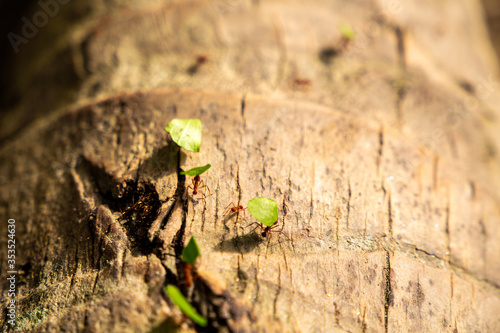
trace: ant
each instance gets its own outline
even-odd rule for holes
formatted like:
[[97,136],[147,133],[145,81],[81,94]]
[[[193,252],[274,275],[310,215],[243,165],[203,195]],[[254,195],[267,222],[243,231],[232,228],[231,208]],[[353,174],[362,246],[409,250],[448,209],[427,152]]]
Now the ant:
[[206,63],[208,61],[208,57],[205,55],[198,55],[196,58],[196,63],[200,65]]
[[188,74],[193,75],[198,71],[203,64],[207,63],[209,59],[208,58],[206,55],[197,55],[195,61],[195,63],[190,66],[187,70]]
[[309,79],[304,78],[296,77],[293,81],[294,86],[299,87],[297,88],[305,89],[311,86],[312,84],[311,80]]
[[176,258],[176,265],[180,263],[182,264],[182,271],[184,275],[184,279],[180,280],[178,284],[185,284],[187,288],[190,288],[193,284],[194,280],[198,278],[199,274],[197,272],[197,265],[192,265],[186,262],[184,262],[179,259],[178,259],[176,255],[171,253],[167,253],[165,254]]
[[183,262],[184,276],[185,280],[183,281],[188,289],[189,288],[190,288],[193,283],[194,280],[198,277],[198,273],[195,271],[197,270],[195,266],[185,262]]
[[294,79],[294,83],[297,85],[302,86],[309,86],[311,84],[311,80],[303,78],[298,78],[298,77]]
[[[239,212],[243,212],[243,214],[245,214],[245,210],[248,208],[241,205],[236,205],[232,202],[227,206],[225,207],[225,211],[223,215],[224,216],[229,215],[227,214],[231,215],[235,213],[237,213],[239,216]],[[231,206],[232,204],[232,207],[228,207]]]
[[[196,176],[192,178],[192,185],[190,185],[189,184],[188,189],[190,188],[194,191],[192,192],[193,196],[199,193],[198,192],[198,191],[204,188],[207,188],[210,193],[210,188],[205,184],[203,180],[202,181],[199,175],[196,175]],[[203,196],[203,199],[204,201],[206,196],[205,193],[200,191]]]
[[[256,230],[256,229],[260,227],[261,229],[261,235],[263,238],[267,238],[268,240],[266,247],[266,256],[267,258],[267,254],[269,245],[272,235],[272,233],[276,233],[280,234],[284,236],[290,241],[291,241],[290,237],[284,233],[283,234],[284,223],[280,230],[272,230],[278,227],[278,223],[273,224],[275,225],[269,226],[265,226],[259,222],[254,222],[244,227],[246,228],[252,225],[257,224],[257,225],[252,231],[252,232]],[[278,242],[281,248],[281,244],[279,240],[279,235],[278,238]]]

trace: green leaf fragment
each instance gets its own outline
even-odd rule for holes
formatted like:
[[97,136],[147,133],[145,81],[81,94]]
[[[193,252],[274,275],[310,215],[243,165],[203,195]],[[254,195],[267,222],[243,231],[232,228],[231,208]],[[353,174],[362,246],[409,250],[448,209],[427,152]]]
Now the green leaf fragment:
[[210,164],[206,164],[208,165],[193,168],[189,170],[180,172],[181,175],[187,175],[193,177],[199,175],[200,175],[209,169],[211,166]]
[[277,221],[278,217],[278,207],[276,201],[263,197],[256,197],[248,202],[248,210],[254,218],[263,224],[270,227]]
[[183,249],[182,254],[182,260],[192,266],[194,265],[196,260],[200,255],[201,253],[197,243],[194,237],[195,236],[192,236],[186,247]]
[[176,305],[181,309],[181,311],[194,321],[194,322],[203,327],[207,326],[207,319],[197,313],[196,311],[181,293],[178,288],[173,285],[168,285],[165,287],[165,291]]
[[354,31],[353,30],[350,25],[349,25],[345,23],[340,26],[340,30],[343,37],[348,40],[353,40],[355,35]]
[[165,129],[171,136],[173,141],[183,148],[190,151],[195,152],[199,152],[201,147],[202,127],[201,121],[198,119],[172,119]]

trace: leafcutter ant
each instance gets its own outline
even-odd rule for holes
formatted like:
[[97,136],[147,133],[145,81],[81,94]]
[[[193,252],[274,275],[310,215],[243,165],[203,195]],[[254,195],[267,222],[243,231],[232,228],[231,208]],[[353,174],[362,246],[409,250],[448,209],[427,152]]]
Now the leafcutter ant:
[[227,206],[225,207],[225,211],[223,215],[224,216],[228,215],[232,215],[236,213],[239,217],[239,213],[242,212],[245,216],[245,210],[247,210],[247,207],[243,207],[242,205],[236,205],[232,202]]
[[294,79],[294,84],[298,86],[310,86],[311,84],[311,80],[303,78],[298,78],[298,77]]
[[[253,225],[257,225],[251,232],[255,231],[257,228],[261,228],[261,233],[260,233],[263,238],[267,238],[268,240],[266,247],[266,258],[270,241],[273,233],[277,233],[282,235],[286,237],[289,241],[291,241],[290,237],[284,233],[283,234],[284,223],[280,230],[273,230],[278,227],[278,223],[276,223],[271,226],[266,226],[259,222],[254,222],[244,227],[246,228]],[[281,248],[281,243],[279,240],[279,234],[278,237],[278,242]]]
[[208,57],[205,55],[198,55],[196,58],[196,63],[200,65],[206,63],[208,61]]
[[201,176],[197,175],[192,178],[192,184],[188,186],[188,189],[192,189],[192,195],[194,196],[198,194],[199,191],[202,195],[203,200],[205,200],[206,196],[203,190],[203,193],[201,190],[205,188],[210,192],[210,189],[200,177]]
[[196,74],[202,65],[208,62],[208,57],[205,55],[198,55],[197,54],[195,63],[190,66],[187,70],[188,74],[192,75]]
[[294,77],[293,84],[294,86],[299,89],[305,89],[309,88],[312,84],[311,80],[309,79],[297,77],[295,79]]
[[190,288],[194,281],[198,276],[197,272],[196,271],[196,267],[187,263],[184,262],[183,264],[184,274],[184,282],[187,288]]

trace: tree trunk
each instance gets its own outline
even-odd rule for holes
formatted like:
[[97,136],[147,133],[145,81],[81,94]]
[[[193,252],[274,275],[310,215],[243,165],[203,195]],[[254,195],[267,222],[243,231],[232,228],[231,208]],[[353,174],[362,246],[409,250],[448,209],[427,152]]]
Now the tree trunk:
[[[3,331],[137,332],[202,329],[183,317],[162,290],[168,284],[176,284],[209,322],[207,331],[340,332],[500,332],[500,135],[500,91],[495,60],[486,35],[479,1],[400,2],[370,1],[345,2],[319,1],[313,6],[305,2],[239,1],[147,1],[139,2],[80,2],[58,5],[58,11],[30,42],[19,45],[17,80],[9,94],[23,98],[3,116],[0,155],[2,234],[7,234],[7,219],[15,219],[16,327],[8,323],[9,282],[2,283]],[[223,215],[229,204],[244,204],[257,195],[278,201],[283,234],[275,232],[269,240],[248,225],[255,221],[249,214]],[[201,151],[195,154],[178,148],[163,129],[172,118],[200,118],[204,126]],[[197,238],[202,254],[194,286],[188,289],[179,255],[192,234]],[[178,172],[209,163],[213,166],[201,177],[208,186],[205,199],[185,188],[192,183]],[[2,282],[9,276],[6,242],[2,242]],[[345,22],[356,32],[353,41],[346,41],[338,28]],[[79,24],[65,26],[76,16]]]

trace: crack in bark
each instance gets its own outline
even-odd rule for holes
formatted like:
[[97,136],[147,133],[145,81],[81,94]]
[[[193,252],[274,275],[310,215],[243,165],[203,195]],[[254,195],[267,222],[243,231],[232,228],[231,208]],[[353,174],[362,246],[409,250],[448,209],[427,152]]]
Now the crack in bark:
[[97,264],[95,262],[95,251],[94,253],[95,247],[95,231],[94,231],[92,223],[88,223],[93,220],[95,224],[96,215],[96,211],[92,211],[89,216],[87,223],[91,240],[91,266],[92,268],[96,268]]
[[402,103],[406,93],[406,88],[402,87],[398,87],[400,88],[397,88],[396,93],[397,94],[395,106],[396,106],[396,115],[398,122],[401,127],[404,122],[404,118],[403,114]]
[[396,36],[397,42],[397,49],[398,63],[400,67],[403,71],[406,71],[406,51],[404,33],[400,27],[398,26],[394,26],[393,28]]
[[219,200],[220,182],[219,178],[217,178],[217,185],[215,189],[215,197],[216,195],[215,202],[215,212],[214,225],[214,229],[216,229],[218,218],[219,220],[219,207],[220,203]]
[[[239,206],[241,204],[242,196],[242,188],[240,183],[239,168],[239,164],[237,164],[236,184],[236,188],[238,193],[238,201],[237,205]],[[236,222],[238,222],[240,212],[238,211],[236,215]]]
[[74,280],[78,270],[78,262],[79,264],[78,257],[78,244],[76,245],[75,256],[75,267],[73,273],[71,277],[70,284],[67,296],[66,297],[68,298],[74,285]]
[[124,248],[122,254],[122,261],[121,270],[120,275],[121,273],[120,278],[122,278],[125,274],[125,261],[127,254],[127,248]]
[[[236,177],[236,187],[238,194],[238,201],[237,205],[239,206],[242,198],[242,191],[240,183],[239,170],[239,164],[237,164]],[[240,245],[238,241],[237,242],[237,237],[233,237],[233,245],[236,250],[237,250],[241,257],[243,257],[243,253],[240,247]],[[237,236],[238,236],[237,230],[238,231],[236,223],[238,222],[239,216],[239,210],[236,214],[236,220],[234,224],[234,231]],[[228,218],[231,217],[231,214],[228,214]],[[227,229],[229,229],[228,226]]]
[[388,223],[387,230],[389,239],[389,243],[393,241],[393,227],[392,206],[392,202],[391,193],[390,189],[386,189],[385,186],[384,182],[382,182],[382,189],[384,194],[384,198],[387,198],[387,207]]
[[206,204],[206,200],[203,200],[204,204],[203,203],[203,208],[201,216],[202,216],[202,222],[201,229],[202,233],[204,231],[204,227],[206,219],[206,211],[207,209]]
[[219,135],[217,135],[216,138],[216,146],[217,150],[218,150],[222,153],[223,157],[223,161],[225,162],[227,158],[227,155],[225,150],[220,146],[219,139]]
[[245,131],[246,127],[245,109],[246,107],[246,94],[244,94],[241,99],[240,110],[242,120],[243,124],[243,128]]
[[481,255],[484,260],[483,268],[484,274],[487,277],[488,263],[487,246],[488,236],[485,225],[483,219],[483,217],[481,217],[478,222],[478,224],[480,228],[480,235],[482,239]]
[[396,109],[396,116],[398,121],[401,126],[404,121],[403,116],[402,103],[404,98],[406,94],[406,85],[403,81],[406,74],[406,59],[405,42],[404,33],[399,26],[393,26],[392,28],[395,34],[397,42],[396,50],[398,65],[402,73],[403,77],[398,79],[403,82],[400,82],[396,88],[396,101],[395,105]]
[[258,275],[260,268],[260,264],[259,260],[260,258],[260,254],[257,254],[257,262],[254,276],[255,278],[255,295],[253,299],[252,305],[252,309],[254,308],[256,303],[258,302],[259,298],[260,285],[259,282]]
[[281,290],[281,268],[278,262],[278,285],[276,294],[273,301],[273,317],[276,318],[277,308],[277,304],[278,298],[280,294]]
[[[292,186],[291,175],[291,169],[289,169],[287,183],[288,187],[284,195],[282,206],[283,215],[282,222],[282,226],[281,231],[283,231],[285,226],[285,222],[288,215],[288,205],[291,201]],[[290,240],[292,247],[292,249],[295,253],[295,247],[292,236],[292,228],[290,228]],[[287,268],[287,261],[285,252],[283,251],[284,258],[286,266]],[[279,239],[280,233],[278,233],[278,241],[281,248],[281,244]]]
[[97,285],[100,272],[100,267],[97,272],[96,277],[95,277],[92,291],[93,295],[95,293],[95,289]]
[[471,192],[470,196],[470,200],[474,200],[476,197],[476,187],[474,181],[469,181],[470,191]]
[[388,333],[389,323],[389,309],[393,304],[393,292],[391,288],[391,272],[390,253],[386,250],[386,267],[384,268],[385,272],[384,277],[385,275],[385,279],[384,302],[384,324],[385,332]]
[[377,152],[376,163],[376,167],[377,175],[380,175],[380,167],[382,160],[383,153],[384,137],[384,129],[382,125],[379,131],[379,146]]
[[[184,199],[182,195],[180,198],[182,206],[182,212],[181,225],[179,229],[173,239],[172,243],[176,257],[177,258],[182,258],[182,251],[184,247],[184,238],[185,230],[187,223],[187,217],[189,210],[189,202],[188,198]],[[177,270],[180,271],[183,269],[178,267],[177,266]],[[180,149],[179,151],[179,162],[180,160]],[[180,262],[178,263],[182,266]]]
[[180,167],[180,160],[181,160],[180,156],[181,152],[179,147],[178,153],[177,168],[178,169],[177,176],[177,187],[173,196],[171,199],[172,203],[167,213],[161,222],[160,226],[156,232],[153,239],[158,239],[160,231],[166,227],[175,209],[177,200],[179,200],[179,198],[183,199],[185,192],[185,182],[186,178],[185,175],[181,175],[179,171],[182,171]]
[[[266,178],[266,171],[264,159],[264,156],[261,151],[262,161],[262,172],[263,176],[261,177],[260,178],[260,182],[261,188],[264,192],[266,188],[265,187],[263,180],[264,179]],[[260,147],[259,150],[260,152]]]
[[350,180],[348,180],[348,197],[346,207],[346,229],[350,228],[349,227],[349,223],[350,207],[350,203],[352,194]]

